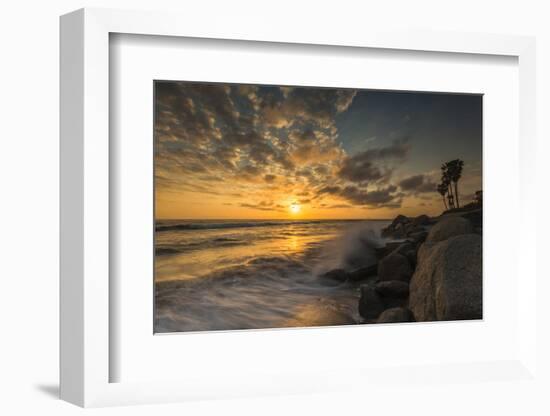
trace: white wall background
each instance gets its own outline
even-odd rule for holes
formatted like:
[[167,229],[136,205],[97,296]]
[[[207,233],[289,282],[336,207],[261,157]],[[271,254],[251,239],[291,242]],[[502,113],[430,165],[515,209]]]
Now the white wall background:
[[[544,265],[544,236],[548,234],[546,207],[549,180],[545,160],[549,150],[550,130],[544,119],[550,114],[550,15],[546,1],[464,0],[457,2],[436,0],[290,1],[249,1],[90,0],[86,2],[63,0],[15,0],[3,2],[0,14],[0,144],[0,183],[1,189],[0,214],[0,413],[8,415],[40,413],[62,415],[78,413],[82,410],[56,399],[58,380],[58,63],[58,16],[81,7],[103,7],[176,10],[199,15],[220,14],[238,23],[241,19],[269,19],[281,22],[281,31],[288,25],[325,24],[329,32],[345,25],[367,26],[374,21],[405,27],[428,27],[432,29],[534,35],[538,36],[538,93],[539,171],[538,186],[543,194],[540,198],[539,266]],[[433,414],[459,415],[470,414],[550,414],[550,404],[544,399],[550,387],[534,389],[530,383],[519,385],[496,383],[482,386],[472,386],[463,384],[412,388],[388,387],[387,393],[373,397],[366,391],[360,396],[342,393],[327,395],[253,399],[92,410],[99,414],[181,414],[206,415],[225,414],[254,415],[307,414]],[[547,353],[550,349],[549,331],[540,331],[541,351],[539,358],[546,378],[550,374]],[[550,315],[548,306],[541,304],[539,320],[548,323]],[[550,285],[543,281],[537,291],[549,292]],[[513,219],[502,228],[514,226]]]

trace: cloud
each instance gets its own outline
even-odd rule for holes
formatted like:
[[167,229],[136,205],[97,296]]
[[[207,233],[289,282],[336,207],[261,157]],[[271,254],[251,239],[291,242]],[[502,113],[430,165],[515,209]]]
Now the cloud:
[[[156,167],[162,167],[165,177],[178,177],[184,174],[193,177],[199,174],[212,178],[216,176],[237,178],[243,173],[249,181],[251,176],[263,176],[271,173],[266,171],[268,166],[273,166],[272,170],[293,171],[294,163],[285,147],[278,145],[268,130],[258,122],[261,100],[258,86],[232,86],[213,84],[212,85],[181,82],[157,82],[155,86],[155,117]],[[163,186],[177,185],[177,179],[173,182],[163,180]]]
[[[337,201],[322,201],[335,208],[355,206],[379,207],[400,204],[402,196],[389,181],[395,163],[407,158],[409,147],[407,139],[397,140],[384,147],[373,148],[349,157],[339,143],[336,118],[351,107],[357,91],[316,88],[267,87],[176,82],[160,82],[155,84],[155,123],[157,182],[160,192],[197,192],[215,195],[266,195],[266,190],[284,195],[296,195],[302,204],[310,203],[321,195],[335,197]],[[247,201],[233,205],[264,211],[287,209],[271,201]]]
[[336,107],[337,113],[341,113],[347,110],[352,103],[356,95],[356,90],[337,90]]
[[348,204],[338,204],[328,205],[322,204],[321,203],[320,208],[325,209],[340,209],[351,208],[352,206]]
[[[192,176],[199,173],[212,177],[243,174],[262,176],[279,173],[286,176],[292,176],[296,165],[337,163],[344,155],[336,140],[337,130],[335,123],[335,116],[348,108],[356,94],[355,90],[345,90],[310,88],[240,86],[179,82],[156,82],[155,87],[155,135],[157,146],[157,166],[162,166],[166,173],[175,176],[185,173]],[[315,180],[324,175],[323,168],[317,168]],[[293,125],[291,132],[285,129]],[[270,165],[270,172],[265,172]]]
[[275,204],[271,201],[262,201],[258,203],[242,203],[238,206],[245,208],[248,208],[257,210],[266,211],[283,211],[283,206],[279,204]]
[[258,166],[250,165],[246,165],[241,168],[241,172],[248,175],[255,176],[259,175],[262,171]]
[[341,178],[353,182],[363,182],[380,180],[386,176],[386,172],[383,171],[371,161],[362,153],[352,157],[347,158],[344,162],[338,173]]
[[407,177],[399,182],[399,187],[404,191],[416,194],[421,193],[428,193],[436,191],[436,185],[426,174],[420,174]]
[[361,205],[373,207],[382,207],[392,205],[400,205],[403,194],[396,193],[397,187],[393,185],[390,185],[386,187],[368,191],[353,185],[349,185],[347,186],[328,186],[321,188],[318,192],[319,195],[328,194],[340,197],[345,200],[354,205]]
[[396,161],[403,161],[408,155],[410,148],[408,139],[402,139],[400,140],[394,140],[390,146],[369,149],[352,156],[345,159],[338,173],[340,178],[353,182],[365,182],[387,180],[390,176],[393,170],[389,162]]
[[270,127],[285,128],[291,127],[299,122],[315,125],[316,127],[327,128],[334,126],[336,115],[346,110],[351,104],[356,94],[356,90],[345,90],[314,88],[280,88],[278,94],[274,93],[264,98],[261,105],[262,118]]

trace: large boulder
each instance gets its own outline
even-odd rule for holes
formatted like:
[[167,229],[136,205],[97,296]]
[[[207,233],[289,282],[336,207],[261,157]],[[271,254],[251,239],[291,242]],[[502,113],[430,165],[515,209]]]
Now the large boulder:
[[379,261],[378,266],[378,277],[380,281],[384,281],[399,280],[409,282],[413,272],[410,262],[406,256],[397,252],[393,252]]
[[470,221],[474,227],[475,228],[481,228],[482,226],[482,209],[477,209],[465,212],[460,216]]
[[446,240],[455,236],[473,233],[473,227],[470,221],[461,217],[455,216],[453,217],[447,217],[442,219],[431,228],[425,241],[427,243],[435,243]]
[[380,296],[384,304],[385,308],[391,308],[396,307],[407,306],[408,301],[409,289],[409,283],[402,281],[395,280],[393,281],[382,281],[377,283],[375,287],[377,292]]
[[418,253],[418,264],[410,283],[409,306],[418,321],[482,319],[482,243],[481,236],[473,233],[456,236],[435,244],[423,244]]
[[410,322],[415,322],[415,317],[411,310],[406,308],[398,307],[396,308],[391,308],[384,311],[377,319],[377,323],[389,323]]
[[417,250],[417,246],[414,242],[407,241],[400,244],[391,252],[393,253],[398,253],[405,256],[409,261],[409,262],[413,268],[415,267],[417,259],[416,260],[417,254],[416,256]]
[[359,313],[363,318],[367,320],[371,320],[376,319],[385,308],[384,302],[383,301],[377,292],[374,286],[368,285],[361,285],[361,295],[359,301]]
[[409,296],[409,284],[406,282],[396,280],[394,281],[382,281],[377,283],[375,287],[377,292],[383,297],[387,297],[406,298]]

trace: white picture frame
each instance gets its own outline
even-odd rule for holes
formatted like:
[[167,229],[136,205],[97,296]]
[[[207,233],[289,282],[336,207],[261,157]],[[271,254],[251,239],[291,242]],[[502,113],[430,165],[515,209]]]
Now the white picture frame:
[[[221,374],[216,384],[206,377],[178,381],[112,382],[110,367],[118,358],[110,348],[110,309],[114,308],[109,278],[112,265],[109,255],[110,223],[110,172],[112,161],[109,154],[109,36],[114,33],[275,43],[292,44],[419,51],[459,54],[503,55],[517,58],[519,67],[519,140],[520,188],[518,241],[535,241],[536,224],[532,184],[529,179],[535,168],[535,42],[533,38],[516,36],[457,33],[440,33],[351,28],[347,31],[335,33],[313,26],[306,32],[297,27],[287,27],[282,33],[276,25],[251,23],[249,27],[239,26],[238,33],[229,21],[220,20],[210,26],[200,19],[175,14],[99,9],[83,9],[61,17],[61,340],[61,398],[82,407],[178,401],[202,398],[252,396],[262,394],[320,392],[342,388],[341,379],[345,375],[359,383],[368,384],[396,373],[385,368],[357,371],[346,368],[329,370],[327,378],[321,381],[312,374],[297,375],[283,368],[281,373],[262,380],[240,380],[232,374]],[[440,376],[474,382],[480,381],[471,375],[477,371],[518,381],[536,377],[536,287],[535,252],[518,243],[517,252],[523,276],[517,295],[519,326],[517,356],[497,362],[443,363],[436,365],[418,365],[414,371],[406,370],[413,380],[436,380]]]

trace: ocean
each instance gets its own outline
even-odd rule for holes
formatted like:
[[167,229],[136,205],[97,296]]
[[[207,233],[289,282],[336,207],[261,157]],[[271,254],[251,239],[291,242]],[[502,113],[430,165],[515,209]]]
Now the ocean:
[[155,289],[155,333],[316,326],[359,323],[357,308],[359,287],[319,278],[324,272],[337,268],[352,270],[375,263],[374,248],[385,244],[379,233],[390,221],[379,220],[160,220],[156,222]]

